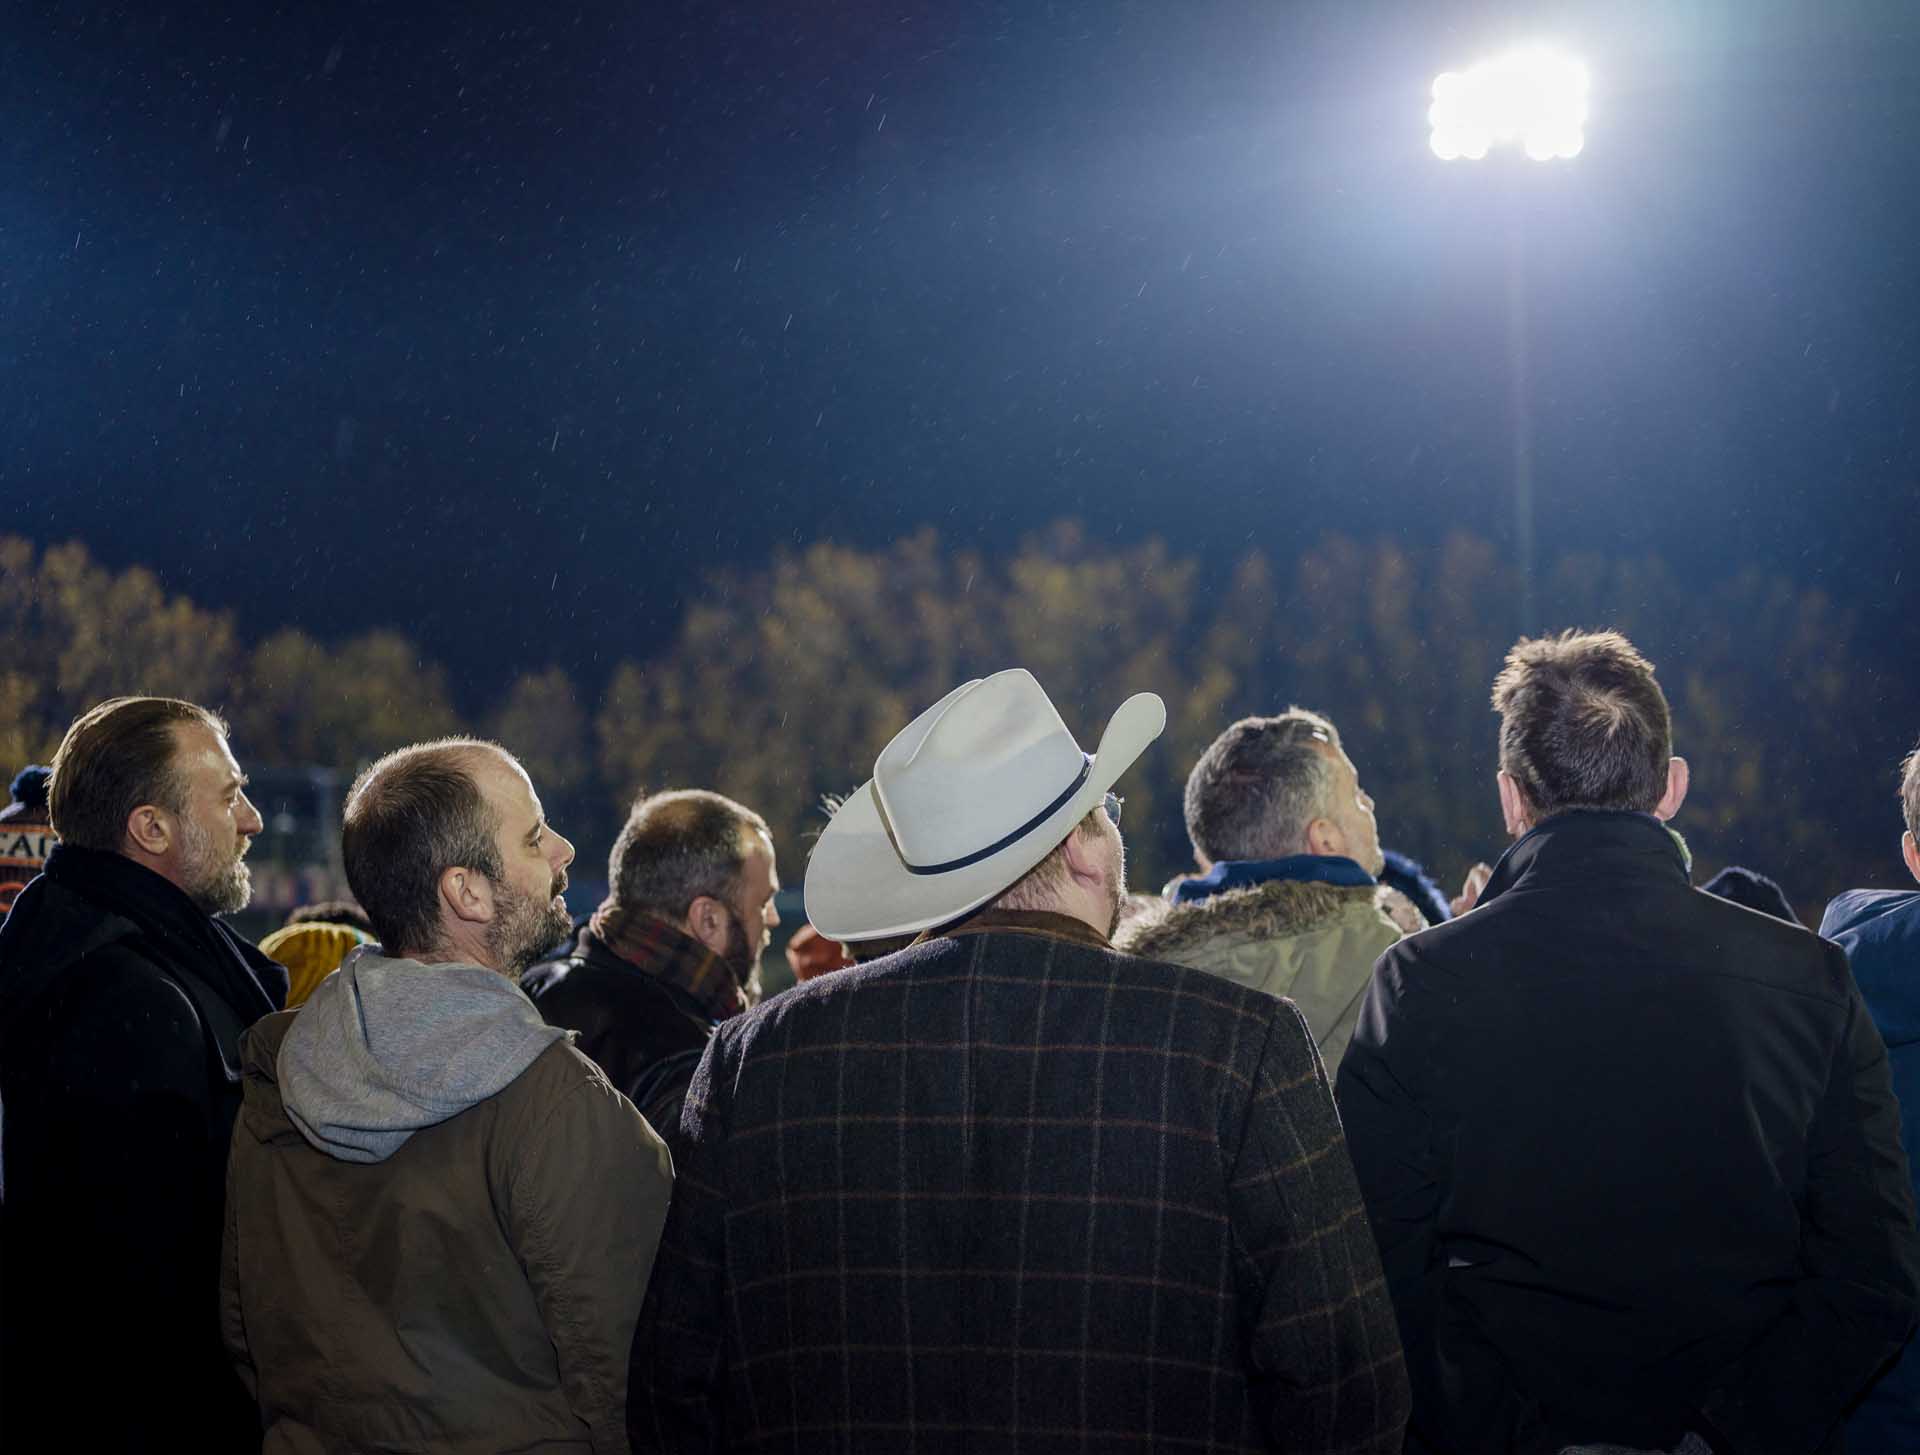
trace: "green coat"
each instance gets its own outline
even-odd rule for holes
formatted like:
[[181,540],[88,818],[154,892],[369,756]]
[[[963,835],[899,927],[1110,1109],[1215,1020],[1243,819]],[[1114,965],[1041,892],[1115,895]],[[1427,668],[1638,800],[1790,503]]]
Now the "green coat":
[[230,1157],[221,1310],[228,1352],[261,1406],[267,1455],[379,1450],[591,1452],[624,1455],[627,1364],[633,1329],[669,1202],[671,1175],[668,1151],[630,1104],[567,1039],[552,1044],[501,1092],[411,1137],[397,1153],[375,1164],[337,1160],[311,1146],[289,1120],[276,1075],[277,1053],[296,1013],[263,1018],[245,1037],[245,1098]]
[[1329,1074],[1337,1067],[1354,1030],[1359,1008],[1377,957],[1401,938],[1400,932],[1377,906],[1378,886],[1349,886],[1293,880],[1280,880],[1173,907],[1166,915],[1123,932],[1117,947],[1132,954],[1203,970],[1244,986],[1290,999],[1304,1015]]

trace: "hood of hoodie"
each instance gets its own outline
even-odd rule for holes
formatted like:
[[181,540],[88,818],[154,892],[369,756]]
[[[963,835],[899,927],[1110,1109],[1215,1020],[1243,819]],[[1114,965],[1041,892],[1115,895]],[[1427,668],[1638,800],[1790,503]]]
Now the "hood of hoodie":
[[547,1024],[521,990],[499,973],[478,965],[389,958],[370,945],[352,951],[337,973],[324,979],[289,1027],[276,1059],[275,1071],[283,1104],[293,1124],[315,1148],[344,1161],[374,1163],[392,1157],[416,1131],[438,1124],[501,1092],[567,1032]]

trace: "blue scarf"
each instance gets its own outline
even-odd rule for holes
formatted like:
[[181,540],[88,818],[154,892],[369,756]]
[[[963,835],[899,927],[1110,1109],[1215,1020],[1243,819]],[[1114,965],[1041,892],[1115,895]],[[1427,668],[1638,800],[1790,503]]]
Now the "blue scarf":
[[1221,893],[1280,880],[1293,880],[1349,886],[1373,886],[1377,881],[1353,860],[1344,857],[1301,854],[1270,860],[1217,862],[1206,875],[1184,880],[1175,887],[1173,898],[1175,904],[1195,903]]

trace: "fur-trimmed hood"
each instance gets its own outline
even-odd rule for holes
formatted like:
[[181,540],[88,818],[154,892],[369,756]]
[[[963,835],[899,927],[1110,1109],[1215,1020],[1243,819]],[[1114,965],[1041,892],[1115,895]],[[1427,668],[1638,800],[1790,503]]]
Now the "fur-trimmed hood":
[[1400,931],[1378,906],[1379,885],[1348,885],[1297,879],[1277,879],[1172,907],[1163,918],[1131,927],[1116,946],[1124,952],[1206,971],[1246,987],[1290,999],[1305,1018],[1327,1067],[1336,1067],[1350,1039],[1376,958],[1400,938]]
[[1377,885],[1349,886],[1299,880],[1277,880],[1245,889],[1226,892],[1192,903],[1174,906],[1165,914],[1122,933],[1115,948],[1143,958],[1180,961],[1182,955],[1229,936],[1251,940],[1279,939],[1321,929],[1357,903],[1371,906],[1376,903]]

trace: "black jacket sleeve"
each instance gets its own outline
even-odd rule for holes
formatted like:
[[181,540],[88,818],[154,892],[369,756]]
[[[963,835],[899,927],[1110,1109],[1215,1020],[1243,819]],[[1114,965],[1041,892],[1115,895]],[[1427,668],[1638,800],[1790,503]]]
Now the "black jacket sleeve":
[[1920,1237],[1916,1236],[1914,1203],[1885,1045],[1854,988],[1829,1081],[1812,1126],[1803,1214],[1802,1277],[1787,1310],[1740,1359],[1728,1382],[1705,1401],[1702,1409],[1722,1443],[1736,1452],[1818,1450],[1850,1404],[1880,1368],[1898,1353],[1920,1317]]

